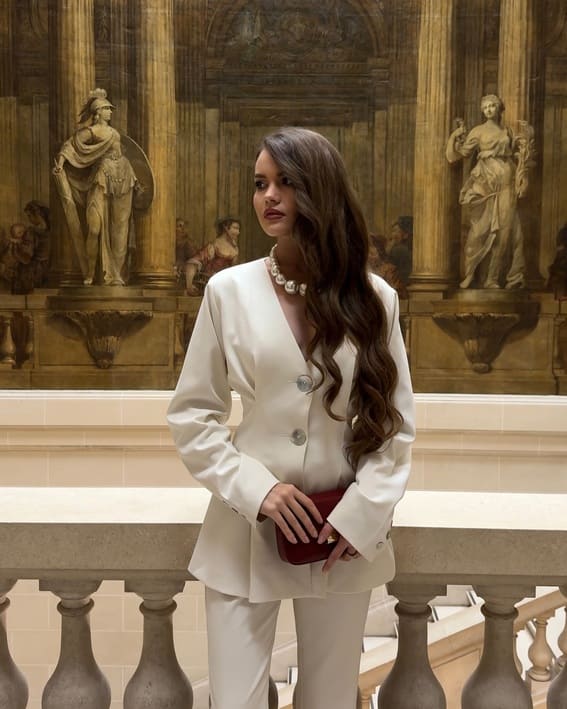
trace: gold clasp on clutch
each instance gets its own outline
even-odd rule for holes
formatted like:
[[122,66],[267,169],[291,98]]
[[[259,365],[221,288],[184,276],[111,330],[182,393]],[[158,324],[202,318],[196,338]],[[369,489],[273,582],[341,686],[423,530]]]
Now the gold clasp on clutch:
[[333,532],[327,537],[326,542],[328,544],[332,544],[337,542],[338,540],[338,534],[337,536],[336,532]]

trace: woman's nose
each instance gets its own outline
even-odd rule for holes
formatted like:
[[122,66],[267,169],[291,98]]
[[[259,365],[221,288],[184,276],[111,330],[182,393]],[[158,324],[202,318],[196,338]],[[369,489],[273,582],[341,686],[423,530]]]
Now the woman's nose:
[[265,200],[269,202],[278,202],[280,198],[279,195],[279,191],[276,185],[273,184],[269,184],[265,192]]

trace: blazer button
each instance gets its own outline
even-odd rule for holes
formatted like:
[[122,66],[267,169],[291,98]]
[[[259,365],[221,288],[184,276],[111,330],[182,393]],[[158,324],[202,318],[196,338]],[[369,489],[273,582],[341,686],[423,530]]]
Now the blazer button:
[[304,445],[306,441],[306,436],[305,432],[301,429],[295,429],[291,435],[291,440],[294,445],[299,446]]
[[386,539],[388,539],[388,541],[391,537],[391,528],[386,534]]
[[380,541],[376,545],[376,549],[381,549],[384,545],[384,543]]
[[312,378],[308,375],[299,375],[296,381],[297,388],[302,392],[305,393],[311,390],[313,385]]

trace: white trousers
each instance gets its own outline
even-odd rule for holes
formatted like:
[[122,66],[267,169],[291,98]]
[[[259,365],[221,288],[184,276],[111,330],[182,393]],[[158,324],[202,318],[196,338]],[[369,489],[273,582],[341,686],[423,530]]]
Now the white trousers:
[[[324,598],[302,598],[294,600],[298,655],[298,679],[294,709],[355,709],[362,641],[370,597],[370,590],[356,594],[334,594]],[[229,596],[207,588],[205,594],[207,620],[210,692],[212,709],[267,709],[270,665],[280,601],[251,603],[246,599]]]

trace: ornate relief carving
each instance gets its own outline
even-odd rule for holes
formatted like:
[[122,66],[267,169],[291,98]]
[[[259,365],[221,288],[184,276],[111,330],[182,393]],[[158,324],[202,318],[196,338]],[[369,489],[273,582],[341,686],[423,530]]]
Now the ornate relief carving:
[[107,311],[67,311],[52,314],[51,318],[53,322],[58,324],[65,335],[74,338],[78,335],[85,343],[90,354],[99,369],[108,369],[113,365],[115,357],[119,350],[122,338],[130,336],[144,327],[152,317],[152,313],[144,311],[129,311],[109,310]]
[[498,355],[506,338],[512,329],[518,325],[521,317],[517,314],[477,313],[439,313],[433,315],[434,321],[446,332],[460,341],[463,346],[466,357],[471,362],[473,371],[482,374],[491,371],[492,362]]
[[490,298],[485,295],[486,291],[477,291],[472,298],[465,293],[460,299],[444,301],[438,305],[441,311],[432,315],[433,320],[442,330],[461,343],[465,354],[475,372],[483,374],[491,371],[493,362],[500,353],[509,335],[516,330],[531,330],[537,323],[539,304],[523,298],[515,300],[506,292]]
[[250,3],[238,11],[230,24],[224,53],[229,62],[233,60],[239,63],[261,63],[277,60],[280,67],[291,61],[340,62],[365,61],[374,51],[370,34],[359,13],[355,12],[348,4],[337,0],[321,0],[317,3],[306,3],[302,0],[292,0],[284,5],[274,0],[263,0],[262,2]]

